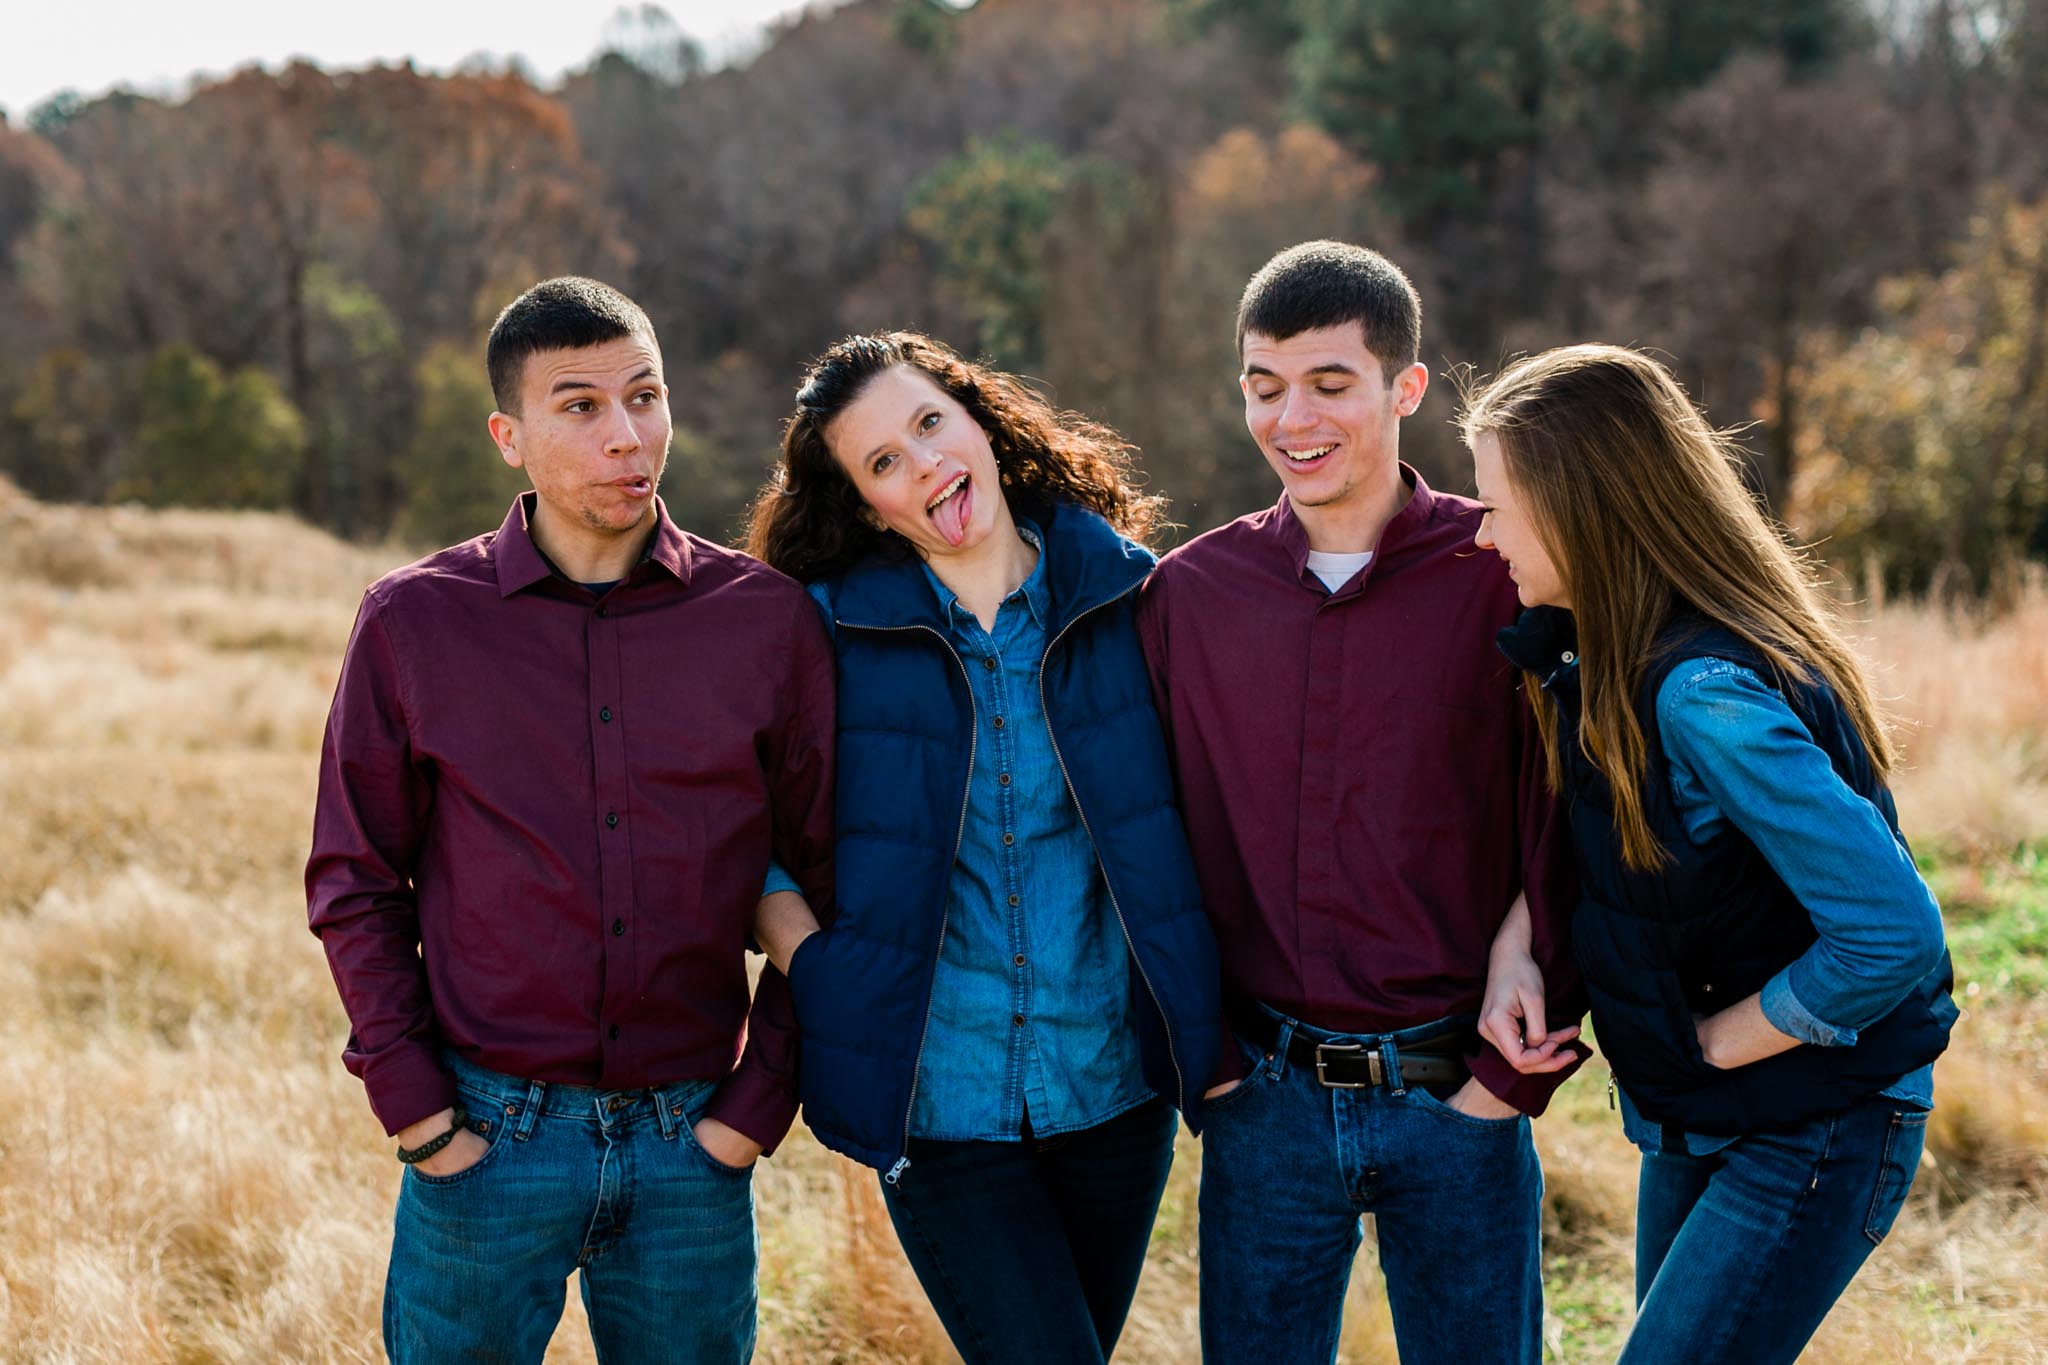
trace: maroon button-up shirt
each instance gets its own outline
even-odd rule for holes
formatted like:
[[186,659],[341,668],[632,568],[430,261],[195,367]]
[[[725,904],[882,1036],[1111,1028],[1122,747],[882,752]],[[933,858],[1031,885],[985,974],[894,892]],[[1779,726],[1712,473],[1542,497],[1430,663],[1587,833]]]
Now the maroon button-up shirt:
[[767,1147],[780,1140],[796,1112],[794,1022],[783,978],[765,969],[750,1007],[745,945],[771,850],[816,906],[830,903],[834,700],[833,660],[815,607],[797,585],[754,560],[679,531],[657,500],[658,525],[642,563],[601,598],[557,576],[531,541],[529,493],[515,503],[500,529],[391,573],[369,588],[349,642],[325,737],[307,885],[311,928],[321,939],[353,1029],[343,1057],[390,1133],[453,1103],[439,1048],[524,1079],[621,1089],[724,1077],[709,1112]]
[[[1494,636],[1520,609],[1502,561],[1472,545],[1481,509],[1468,499],[1435,494],[1405,465],[1414,492],[1385,530],[1367,567],[1333,594],[1307,569],[1308,537],[1287,500],[1199,537],[1166,556],[1142,592],[1138,622],[1167,729],[1194,860],[1218,939],[1226,996],[1251,998],[1327,1031],[1375,1033],[1415,1026],[1480,1007],[1492,940],[1519,889],[1527,891],[1551,1028],[1576,1021],[1584,1007],[1561,929],[1572,905],[1573,877],[1565,815],[1546,788],[1544,753],[1515,672],[1497,651]],[[1567,1073],[1524,1078],[1484,1043],[1473,1072],[1492,1093],[1536,1114]]]

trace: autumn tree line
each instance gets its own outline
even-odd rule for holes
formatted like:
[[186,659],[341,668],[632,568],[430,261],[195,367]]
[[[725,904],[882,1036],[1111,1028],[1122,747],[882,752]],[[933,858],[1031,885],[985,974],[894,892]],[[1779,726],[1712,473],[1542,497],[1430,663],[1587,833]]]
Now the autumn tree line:
[[1060,402],[1116,424],[1190,532],[1271,500],[1272,482],[1243,435],[1230,323],[1241,282],[1278,246],[1331,235],[1381,247],[1418,280],[1434,387],[1403,448],[1434,483],[1470,486],[1450,425],[1458,376],[1553,343],[1597,338],[1654,348],[1722,423],[1742,423],[1759,494],[1831,560],[1905,588],[1984,586],[2017,561],[2048,557],[2048,0],[978,0],[856,0],[783,25],[749,61],[713,71],[658,7],[621,12],[611,47],[549,91],[515,68],[243,71],[172,102],[128,93],[51,99],[0,137],[0,472],[41,498],[288,509],[349,536],[439,542],[494,525],[516,483],[488,443],[480,341],[497,306],[537,277],[577,271],[618,283],[650,310],[664,345],[678,435],[663,495],[686,526],[727,537],[763,475],[803,361],[852,330],[915,325],[1035,378]]

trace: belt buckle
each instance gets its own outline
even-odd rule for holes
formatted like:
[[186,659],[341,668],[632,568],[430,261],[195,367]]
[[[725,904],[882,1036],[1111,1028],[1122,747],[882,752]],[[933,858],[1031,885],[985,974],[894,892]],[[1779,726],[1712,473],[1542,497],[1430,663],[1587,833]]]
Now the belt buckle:
[[[1381,1054],[1377,1048],[1368,1049],[1365,1044],[1355,1043],[1340,1044],[1323,1042],[1315,1046],[1317,1080],[1326,1088],[1358,1089],[1380,1086],[1384,1080]],[[1340,1082],[1327,1079],[1325,1052],[1347,1055],[1364,1053],[1367,1059],[1369,1080],[1365,1082]]]

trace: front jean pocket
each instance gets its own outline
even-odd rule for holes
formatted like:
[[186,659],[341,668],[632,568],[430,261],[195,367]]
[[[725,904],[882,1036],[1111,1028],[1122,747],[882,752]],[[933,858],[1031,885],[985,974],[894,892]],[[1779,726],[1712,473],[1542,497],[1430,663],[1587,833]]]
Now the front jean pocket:
[[1215,1113],[1226,1112],[1235,1107],[1254,1089],[1270,1082],[1265,1070],[1268,1063],[1267,1056],[1232,1032],[1229,1036],[1231,1044],[1237,1048],[1243,1065],[1247,1068],[1247,1072],[1235,1088],[1213,1099],[1204,1100],[1202,1112],[1204,1120]]
[[501,1101],[493,1096],[459,1090],[459,1102],[470,1115],[467,1125],[469,1131],[485,1139],[488,1144],[486,1152],[468,1167],[449,1175],[436,1176],[425,1173],[416,1166],[407,1167],[405,1177],[424,1187],[439,1189],[467,1183],[492,1163],[506,1143]]
[[1894,1114],[1888,1127],[1864,1230],[1866,1236],[1873,1245],[1881,1244],[1901,1209],[1912,1184],[1924,1145],[1928,1111],[1904,1110]]
[[704,1116],[700,1113],[694,1118],[685,1112],[680,1125],[680,1132],[683,1139],[694,1153],[715,1173],[738,1180],[751,1178],[756,1162],[743,1167],[733,1167],[719,1160],[704,1149],[694,1133],[694,1124]]
[[1405,1092],[1409,1099],[1420,1107],[1451,1121],[1480,1131],[1513,1132],[1526,1121],[1526,1116],[1519,1113],[1503,1118],[1484,1118],[1466,1113],[1451,1106],[1446,1100],[1440,1099],[1423,1087],[1410,1085]]

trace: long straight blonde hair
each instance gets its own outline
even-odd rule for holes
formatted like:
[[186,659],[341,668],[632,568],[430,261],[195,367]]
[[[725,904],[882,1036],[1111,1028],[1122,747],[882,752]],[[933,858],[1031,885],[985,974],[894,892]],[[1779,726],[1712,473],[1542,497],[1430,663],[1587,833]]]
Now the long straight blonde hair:
[[[1499,439],[1506,475],[1570,595],[1579,640],[1583,749],[1613,788],[1615,818],[1625,864],[1640,871],[1660,867],[1670,859],[1646,822],[1641,794],[1649,756],[1634,704],[1661,631],[1685,607],[1722,626],[1755,648],[1782,684],[1798,678],[1824,681],[1845,707],[1880,779],[1887,779],[1897,758],[1862,664],[1845,639],[1813,563],[1762,512],[1738,473],[1738,454],[1728,438],[1711,427],[1664,365],[1631,349],[1579,344],[1544,352],[1514,365],[1469,398],[1459,424],[1467,445],[1488,433]],[[1524,680],[1546,746],[1553,790],[1561,784],[1562,764],[1556,707],[1532,675]]]

